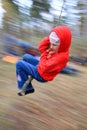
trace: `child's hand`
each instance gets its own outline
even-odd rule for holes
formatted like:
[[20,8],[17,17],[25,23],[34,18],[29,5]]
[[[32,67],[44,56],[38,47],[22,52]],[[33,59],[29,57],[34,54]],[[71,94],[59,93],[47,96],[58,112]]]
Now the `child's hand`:
[[51,49],[50,48],[45,51],[48,52],[51,50]]
[[47,54],[47,59],[51,57],[51,55],[55,53],[55,51],[51,49],[49,49],[47,50],[48,56]]

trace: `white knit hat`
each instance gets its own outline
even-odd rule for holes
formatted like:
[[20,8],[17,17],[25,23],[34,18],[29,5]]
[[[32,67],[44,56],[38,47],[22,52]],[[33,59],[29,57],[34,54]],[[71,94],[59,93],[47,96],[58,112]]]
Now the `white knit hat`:
[[51,32],[49,36],[50,42],[51,44],[60,45],[60,41],[59,38],[55,32]]

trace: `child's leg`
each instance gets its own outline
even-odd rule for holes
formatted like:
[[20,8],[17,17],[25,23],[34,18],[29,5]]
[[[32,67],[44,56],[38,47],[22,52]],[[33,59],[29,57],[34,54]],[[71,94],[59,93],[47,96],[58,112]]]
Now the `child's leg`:
[[[23,89],[22,88],[24,84],[28,79],[29,78],[27,73],[25,72],[24,67],[25,67],[24,64],[28,64],[26,62],[22,61],[18,61],[16,64],[16,73],[18,86],[19,89]],[[27,89],[31,89],[32,88],[32,84],[30,83],[27,88]]]
[[39,63],[39,57],[34,56],[30,54],[24,54],[23,56],[23,60],[35,66]]
[[[20,60],[20,62],[19,60],[16,64],[16,73],[17,77],[18,87],[19,89],[23,89],[22,88],[24,84],[28,79],[28,76],[30,76],[35,79],[41,82],[47,82],[43,80],[45,79],[42,79],[38,72],[37,67],[38,66],[35,66],[25,61]],[[32,89],[32,84],[30,83],[27,88],[29,90],[31,87]]]

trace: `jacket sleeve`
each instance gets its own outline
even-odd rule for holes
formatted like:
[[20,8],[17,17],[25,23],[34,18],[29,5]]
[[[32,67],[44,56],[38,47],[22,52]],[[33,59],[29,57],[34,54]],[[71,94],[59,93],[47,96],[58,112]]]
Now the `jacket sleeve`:
[[68,60],[68,59],[67,55],[61,54],[62,55],[56,54],[54,54],[56,55],[48,59],[46,59],[47,56],[46,51],[45,53],[41,55],[40,64],[39,62],[41,69],[42,67],[43,72],[47,72],[45,71],[50,72],[59,71],[63,68],[64,68]]
[[38,48],[38,50],[42,53],[48,49],[50,45],[49,38],[50,37],[46,37],[40,41]]

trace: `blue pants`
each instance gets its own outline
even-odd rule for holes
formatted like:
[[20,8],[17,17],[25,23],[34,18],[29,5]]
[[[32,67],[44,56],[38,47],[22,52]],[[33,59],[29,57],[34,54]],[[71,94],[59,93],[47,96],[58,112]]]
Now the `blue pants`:
[[[16,64],[16,72],[18,87],[19,89],[23,89],[22,88],[24,84],[28,78],[28,76],[30,76],[40,82],[46,82],[39,74],[37,68],[37,66],[39,62],[39,58],[35,56],[29,54],[25,54],[23,57],[23,60],[19,60]],[[30,83],[27,88],[27,90],[30,90],[32,88],[32,84]]]

